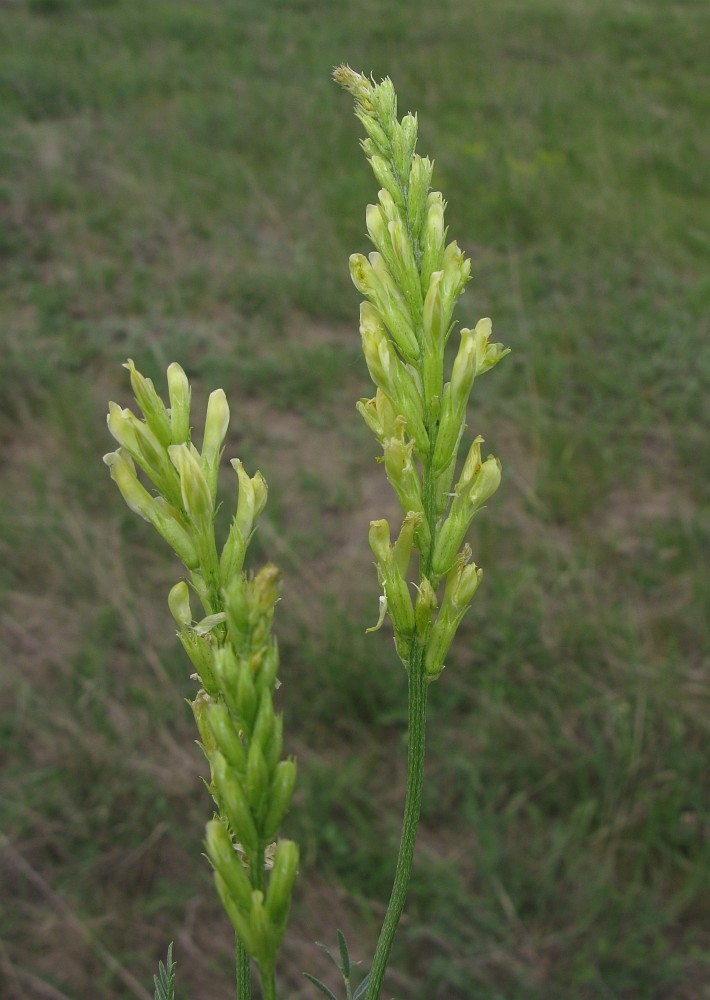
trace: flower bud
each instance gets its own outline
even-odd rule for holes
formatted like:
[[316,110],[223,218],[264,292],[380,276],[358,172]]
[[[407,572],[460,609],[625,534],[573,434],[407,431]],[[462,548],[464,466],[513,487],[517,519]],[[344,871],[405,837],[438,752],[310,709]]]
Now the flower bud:
[[399,218],[399,213],[396,205],[392,197],[386,189],[383,188],[378,191],[378,198],[385,222],[387,223]]
[[424,664],[425,672],[428,682],[435,680],[439,677],[444,667],[444,660],[453,640],[457,627],[439,614],[428,639]]
[[269,788],[269,775],[263,752],[258,743],[251,740],[247,756],[246,785],[251,813],[257,824],[261,825],[268,803],[267,796]]
[[444,275],[444,271],[435,271],[431,276],[430,282],[423,308],[423,329],[425,345],[442,353],[446,337],[448,323],[440,286]]
[[415,360],[419,357],[420,349],[412,321],[412,313],[405,299],[391,274],[387,263],[381,254],[373,252],[369,255],[372,269],[372,298],[397,347],[406,359]]
[[373,298],[376,294],[376,283],[373,275],[371,262],[363,254],[355,253],[350,256],[349,261],[350,272],[353,283],[359,292],[363,295],[369,298]]
[[274,735],[275,715],[273,707],[272,693],[271,689],[263,688],[260,695],[259,704],[251,738],[252,742],[259,745],[265,756]]
[[184,507],[193,524],[200,530],[204,531],[211,525],[214,508],[214,504],[210,489],[200,466],[199,460],[186,444],[168,446],[168,451],[171,460],[179,475],[182,499]]
[[409,176],[408,205],[408,221],[413,238],[417,240],[420,234],[432,175],[433,165],[429,159],[414,155]]
[[205,847],[207,855],[215,870],[220,876],[237,906],[243,910],[245,914],[249,913],[251,906],[251,884],[234,847],[232,840],[223,822],[217,818],[209,821],[206,828]]
[[479,437],[472,444],[461,474],[461,478],[456,486],[450,514],[437,535],[432,563],[434,572],[439,577],[449,572],[473,517],[498,487],[501,477],[500,462],[491,455],[482,464],[480,458],[480,446],[483,439]]
[[227,584],[242,571],[246,550],[246,543],[234,519],[231,524],[229,533],[221,554],[219,566],[220,570],[220,578]]
[[253,890],[250,918],[251,935],[254,945],[254,956],[262,968],[267,968],[273,965],[281,937],[272,925],[264,906],[264,894],[259,890]]
[[392,548],[392,554],[395,566],[402,576],[407,577],[415,533],[419,528],[423,520],[423,513],[415,511],[409,511],[405,516],[398,538]]
[[510,349],[505,349],[501,343],[489,344],[492,328],[491,319],[483,318],[477,324],[475,330],[476,358],[476,374],[482,374],[494,367],[503,357],[510,353]]
[[356,407],[380,442],[386,437],[392,436],[395,432],[395,425],[396,413],[390,401],[383,391],[378,388],[375,397],[371,399],[362,399],[357,403]]
[[277,679],[279,660],[278,644],[274,636],[270,636],[262,652],[259,669],[260,673],[260,683],[262,687],[271,692],[281,684]]
[[237,684],[237,700],[239,708],[238,716],[245,732],[250,736],[252,731],[258,705],[258,699],[251,669],[247,663],[241,663]]
[[219,686],[216,681],[214,673],[213,652],[212,646],[209,640],[197,637],[191,630],[183,629],[178,633],[179,640],[193,665],[201,683],[207,694],[215,697],[219,691]]
[[[415,526],[418,522],[411,518],[402,529],[403,536],[398,553],[399,559],[395,559],[394,549],[390,544],[390,530],[387,520],[371,521],[370,526],[369,539],[371,547],[378,560],[378,575],[383,588],[386,608],[389,612],[395,630],[403,636],[412,636],[414,629],[414,611],[406,575]],[[405,549],[407,551],[407,560],[402,572],[399,567],[404,563]]]
[[212,702],[212,698],[202,689],[198,691],[194,700],[188,702],[191,708],[201,741],[203,750],[207,759],[211,762],[214,755],[218,748],[215,742],[212,731],[208,724],[207,715],[209,706]]
[[241,649],[245,640],[248,636],[250,628],[249,605],[247,591],[247,582],[244,577],[240,575],[232,578],[223,591],[223,598],[230,638],[235,647]]
[[180,581],[171,588],[168,597],[168,602],[169,608],[176,622],[181,628],[185,628],[189,627],[193,620],[190,602],[189,589],[185,581]]
[[268,795],[268,806],[263,825],[263,837],[269,841],[275,837],[288,810],[295,785],[297,769],[295,760],[291,758],[279,762],[275,767]]
[[171,436],[170,421],[164,404],[158,395],[151,379],[145,377],[136,369],[133,361],[129,359],[123,366],[129,370],[132,390],[135,398],[149,426],[164,448],[171,444]]
[[171,444],[177,444],[189,443],[190,438],[190,419],[191,389],[185,372],[178,363],[173,362],[168,368],[167,376],[170,405],[170,412]]
[[428,290],[431,278],[434,271],[440,270],[443,262],[444,244],[446,232],[444,224],[444,203],[440,192],[432,192],[428,195],[426,214],[421,236],[422,257],[421,266],[421,286],[423,294]]
[[214,504],[216,497],[217,483],[219,464],[222,448],[229,424],[230,413],[225,394],[221,388],[211,393],[208,401],[201,457],[201,466],[210,489],[210,493]]
[[391,552],[390,545],[390,529],[388,521],[384,519],[370,521],[369,544],[374,554],[378,561],[385,565],[389,562]]
[[122,408],[112,400],[109,404],[109,411],[107,415],[107,424],[109,431],[118,444],[135,458],[136,458],[140,450],[136,432],[135,423],[137,419],[128,408]]
[[411,162],[417,139],[417,117],[408,113],[400,122],[393,124],[391,141],[393,156],[397,171],[403,182],[408,179],[411,166]]
[[456,408],[454,402],[450,383],[444,389],[440,413],[439,427],[432,462],[432,468],[435,474],[439,475],[446,469],[456,457],[460,440],[465,424],[465,411]]
[[374,86],[370,96],[376,113],[382,123],[384,128],[388,135],[396,122],[397,108],[397,99],[394,87],[390,78],[384,78],[380,84]]
[[285,926],[288,915],[293,888],[298,872],[299,851],[296,843],[289,840],[280,840],[277,845],[274,857],[273,867],[269,879],[265,907],[272,924],[279,929]]
[[479,509],[498,489],[501,479],[501,468],[499,460],[492,456],[488,456],[484,462],[480,463],[480,456],[475,472],[470,478],[466,478],[469,464],[468,458],[464,466],[461,478],[456,488],[456,492],[461,495],[462,502]]
[[223,755],[230,767],[237,771],[240,775],[244,775],[247,767],[247,755],[227,705],[223,702],[212,701],[207,705],[206,717],[215,743],[218,749]]
[[412,460],[412,443],[405,444],[402,431],[399,436],[386,439],[383,444],[384,458],[386,473],[405,511],[420,511],[424,510],[418,473]]
[[415,618],[416,632],[420,641],[425,642],[431,630],[434,617],[438,604],[436,593],[428,579],[424,576],[419,587],[415,610]]
[[378,152],[385,156],[389,155],[390,146],[388,138],[381,126],[373,116],[363,111],[356,111],[356,116],[364,126],[369,138]]
[[420,315],[422,307],[422,292],[418,270],[415,260],[410,238],[402,222],[399,218],[388,223],[388,229],[400,283],[405,295],[410,312],[413,317]]
[[267,497],[267,485],[261,473],[257,472],[253,478],[249,477],[239,459],[232,459],[230,463],[238,475],[238,495],[237,510],[233,520],[233,524],[246,547],[254,527],[255,522],[265,505]]
[[459,554],[447,576],[444,595],[442,602],[442,613],[451,618],[455,618],[467,609],[481,581],[483,571],[474,564],[469,562],[470,556],[470,547],[466,545],[463,552]]
[[445,307],[450,318],[454,306],[464,289],[469,279],[471,267],[471,260],[466,258],[455,241],[447,246],[444,253],[442,266],[443,272],[442,292],[445,302]]
[[235,772],[230,770],[222,753],[216,752],[211,759],[221,810],[225,815],[237,839],[241,843],[251,860],[257,853],[259,838],[247,797],[241,783]]
[[464,414],[477,370],[476,334],[468,328],[463,328],[460,334],[461,339],[458,351],[452,368],[451,389],[453,407],[456,412]]
[[[421,374],[423,385],[425,403],[431,414],[438,415],[441,407],[441,397],[443,393],[443,366],[444,358],[443,343],[440,347],[430,344],[426,344],[424,350],[421,367]],[[424,452],[419,452],[421,457],[428,456],[428,449]]]
[[388,340],[378,312],[370,303],[362,302],[360,313],[360,329],[363,350],[370,375],[376,386],[384,391],[391,398],[396,398],[396,383],[398,379],[400,364]]
[[391,250],[390,239],[386,221],[379,206],[370,204],[366,208],[366,225],[371,241],[378,251],[386,257],[391,256]]
[[389,161],[379,154],[375,154],[368,157],[373,172],[378,183],[389,192],[398,208],[403,212],[405,205],[403,195],[395,172]]
[[116,483],[129,508],[151,524],[173,549],[188,569],[198,569],[199,559],[194,541],[179,521],[179,513],[166,504],[160,504],[157,499],[151,496],[138,480],[133,463],[125,452],[119,451],[105,455],[103,461],[109,467],[112,478]]

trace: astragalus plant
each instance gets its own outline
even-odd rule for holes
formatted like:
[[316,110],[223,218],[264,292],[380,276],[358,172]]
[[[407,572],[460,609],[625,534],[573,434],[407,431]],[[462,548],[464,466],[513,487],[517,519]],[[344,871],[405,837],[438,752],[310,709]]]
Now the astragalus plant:
[[[390,618],[396,652],[408,675],[408,776],[401,841],[391,896],[369,973],[356,989],[351,985],[351,963],[342,933],[338,937],[346,1000],[378,1000],[409,883],[421,804],[428,685],[440,676],[455,633],[482,579],[465,538],[473,518],[500,485],[500,464],[494,456],[482,457],[482,437],[475,437],[461,461],[459,455],[474,379],[492,368],[508,351],[491,342],[491,320],[460,329],[449,374],[445,348],[454,329],[453,310],[470,277],[471,264],[455,241],[447,242],[444,198],[430,187],[433,162],[416,154],[417,120],[411,113],[398,120],[396,94],[389,78],[377,84],[343,65],[334,71],[334,79],[355,97],[355,113],[367,133],[362,146],[380,187],[377,204],[367,206],[366,226],[375,251],[350,257],[352,281],[364,298],[360,308],[360,334],[376,395],[359,400],[357,408],[381,446],[385,473],[402,507],[402,522],[394,541],[386,519],[370,522],[369,540],[376,559],[380,593],[379,627]],[[266,501],[266,485],[260,473],[250,478],[238,460],[231,460],[238,477],[238,504],[226,541],[218,546],[214,532],[218,469],[230,413],[222,389],[210,396],[201,451],[191,441],[189,383],[177,363],[168,368],[169,408],[129,360],[132,388],[144,418],[111,404],[107,423],[120,448],[104,458],[128,505],[156,528],[185,564],[186,576],[170,591],[169,604],[200,688],[191,704],[210,769],[210,790],[217,808],[204,840],[218,891],[237,935],[237,1000],[251,998],[250,956],[258,963],[264,1000],[277,997],[275,966],[299,862],[296,844],[277,837],[294,788],[295,761],[282,758],[282,721],[272,708],[279,654],[270,628],[281,581],[277,568],[268,565],[255,575],[243,572],[245,550]],[[335,1000],[332,990],[309,975],[318,990]],[[136,464],[154,487],[151,493],[139,481]],[[192,614],[191,592],[202,606],[199,616]]]

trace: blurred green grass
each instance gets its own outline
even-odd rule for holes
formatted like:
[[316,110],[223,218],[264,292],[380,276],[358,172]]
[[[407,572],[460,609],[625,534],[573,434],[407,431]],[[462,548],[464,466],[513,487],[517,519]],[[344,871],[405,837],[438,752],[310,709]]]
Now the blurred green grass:
[[362,635],[376,612],[376,585],[366,541],[367,521],[395,510],[352,402],[369,389],[356,331],[357,297],[347,276],[347,254],[365,249],[364,208],[376,189],[359,152],[348,100],[328,80],[337,61],[394,78],[403,110],[420,112],[421,150],[436,159],[435,182],[448,199],[450,231],[474,258],[474,280],[460,312],[465,323],[487,314],[513,354],[475,393],[470,425],[504,461],[505,483],[476,528],[473,547],[487,577],[432,702],[424,819],[410,904],[398,940],[389,991],[412,998],[460,1000],[697,1000],[707,993],[709,854],[707,782],[710,505],[710,270],[708,8],[704,1],[506,0],[493,4],[258,2],[19,0],[0,4],[0,273],[3,363],[0,368],[2,652],[0,938],[1,995],[133,998],[130,972],[147,987],[168,941],[174,938],[181,998],[230,996],[231,941],[198,854],[209,802],[197,778],[202,766],[184,699],[192,690],[164,601],[177,570],[141,523],[124,511],[101,464],[106,399],[128,400],[120,364],[129,354],[156,380],[176,357],[195,379],[198,407],[216,384],[227,389],[234,415],[228,453],[262,468],[271,486],[271,505],[252,558],[277,560],[288,573],[280,616],[286,725],[302,778],[289,829],[303,844],[304,863],[283,981],[291,998],[311,996],[299,972],[327,974],[312,943],[347,930],[353,952],[367,963],[392,874],[403,782],[404,681],[385,638]]

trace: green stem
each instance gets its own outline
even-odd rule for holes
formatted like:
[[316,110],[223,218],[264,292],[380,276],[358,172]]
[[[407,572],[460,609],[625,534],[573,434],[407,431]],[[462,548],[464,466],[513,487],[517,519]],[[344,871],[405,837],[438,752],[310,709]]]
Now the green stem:
[[393,888],[375,952],[367,994],[367,1000],[379,1000],[390,952],[405,901],[412,868],[416,835],[421,806],[425,744],[427,685],[424,670],[424,646],[415,643],[409,665],[408,724],[408,742],[407,785],[402,832]]
[[272,966],[267,969],[260,968],[263,1000],[277,1000],[274,968]]
[[236,967],[236,1000],[251,1000],[251,986],[250,957],[240,938],[236,936],[236,950],[237,954]]

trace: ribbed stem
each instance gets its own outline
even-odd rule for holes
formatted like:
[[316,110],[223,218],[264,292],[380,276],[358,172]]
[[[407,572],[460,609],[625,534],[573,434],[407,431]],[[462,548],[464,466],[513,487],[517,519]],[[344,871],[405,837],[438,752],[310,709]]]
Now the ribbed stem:
[[412,867],[416,835],[421,806],[425,744],[427,685],[424,670],[424,647],[416,643],[409,663],[408,721],[407,784],[402,832],[393,888],[375,952],[367,994],[367,1000],[379,1000],[390,952],[406,898]]
[[249,955],[240,938],[236,935],[236,1000],[251,1000],[251,983],[250,960]]

